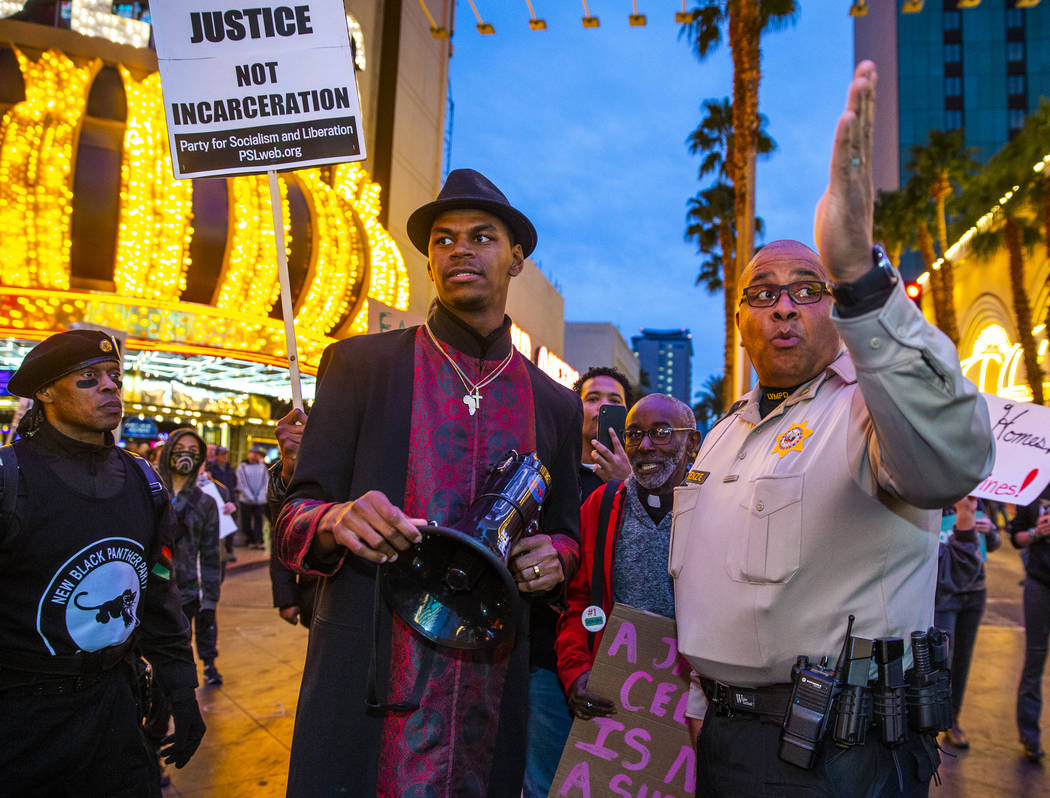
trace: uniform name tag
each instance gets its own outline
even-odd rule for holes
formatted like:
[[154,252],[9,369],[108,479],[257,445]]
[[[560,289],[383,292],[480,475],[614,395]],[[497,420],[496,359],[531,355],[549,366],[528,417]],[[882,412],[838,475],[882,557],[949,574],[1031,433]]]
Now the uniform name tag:
[[710,474],[710,472],[697,470],[693,470],[688,473],[686,477],[686,482],[694,484],[703,484]]

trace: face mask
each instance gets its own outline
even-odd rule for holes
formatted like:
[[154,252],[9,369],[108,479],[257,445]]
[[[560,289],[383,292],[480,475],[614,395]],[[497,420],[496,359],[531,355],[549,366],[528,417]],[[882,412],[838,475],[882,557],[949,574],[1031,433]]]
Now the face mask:
[[169,460],[169,465],[172,471],[184,475],[189,475],[198,464],[200,459],[198,454],[182,451],[171,452]]

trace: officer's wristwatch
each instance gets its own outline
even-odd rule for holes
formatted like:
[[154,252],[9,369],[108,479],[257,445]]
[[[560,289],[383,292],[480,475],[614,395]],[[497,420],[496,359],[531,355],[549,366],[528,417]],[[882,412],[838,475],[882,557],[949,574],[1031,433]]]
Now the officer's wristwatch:
[[881,292],[886,292],[898,282],[899,276],[882,247],[876,244],[872,247],[873,268],[856,280],[848,283],[834,283],[830,285],[831,293],[837,304],[851,308],[873,294]]

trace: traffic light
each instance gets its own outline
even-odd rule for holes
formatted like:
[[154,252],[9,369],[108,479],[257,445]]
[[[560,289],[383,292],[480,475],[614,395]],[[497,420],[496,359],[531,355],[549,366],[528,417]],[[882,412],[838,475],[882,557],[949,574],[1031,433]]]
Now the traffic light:
[[906,293],[915,303],[915,304],[921,308],[921,300],[923,289],[922,285],[916,281],[911,281],[905,284]]

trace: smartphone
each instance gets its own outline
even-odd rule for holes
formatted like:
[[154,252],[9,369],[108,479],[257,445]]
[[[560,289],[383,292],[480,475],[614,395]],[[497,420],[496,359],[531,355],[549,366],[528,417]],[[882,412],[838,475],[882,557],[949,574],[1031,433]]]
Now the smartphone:
[[597,441],[611,450],[613,446],[609,431],[610,426],[614,429],[622,445],[627,413],[627,408],[623,405],[604,404],[599,407],[597,421]]

